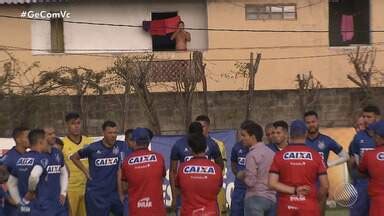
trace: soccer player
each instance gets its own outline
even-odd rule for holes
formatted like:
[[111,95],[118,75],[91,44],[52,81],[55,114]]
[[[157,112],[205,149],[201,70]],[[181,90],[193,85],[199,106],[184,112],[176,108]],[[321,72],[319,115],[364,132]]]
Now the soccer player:
[[[233,216],[243,216],[244,214],[244,201],[246,190],[246,186],[243,181],[239,179],[236,177],[239,171],[244,170],[245,168],[245,162],[246,156],[249,150],[249,148],[245,146],[241,140],[240,136],[240,141],[233,146],[231,152],[231,169],[235,177],[234,188],[234,189],[231,196],[231,211],[230,215]],[[246,120],[241,124],[240,128],[244,128],[246,124],[254,123],[250,120]]]
[[[307,216],[319,216],[321,211],[320,204],[324,202],[328,189],[328,180],[326,168],[322,159],[318,152],[311,148],[305,145],[306,136],[308,131],[306,124],[301,120],[296,120],[291,123],[290,130],[291,139],[288,146],[283,150],[276,153],[270,169],[269,182],[270,188],[278,192],[278,206],[277,215],[281,215],[288,216],[292,215]],[[319,182],[319,187],[316,186],[317,182]]]
[[263,130],[261,126],[255,123],[251,123],[243,126],[241,129],[241,139],[245,146],[249,147],[249,151],[246,157],[246,169],[238,172],[237,177],[245,182],[247,188],[244,203],[244,211],[245,215],[260,215],[275,216],[276,192],[272,190],[268,187],[268,177],[269,169],[272,163],[273,159],[275,153],[262,142],[263,134]]
[[[3,165],[7,167],[8,173],[10,173],[11,174],[13,169],[16,167],[16,163],[21,156],[26,152],[27,148],[29,148],[29,144],[28,137],[29,129],[25,127],[18,127],[20,128],[15,128],[12,133],[12,136],[14,140],[16,145],[6,152],[2,158]],[[17,206],[14,205],[7,200],[6,199],[4,211],[7,216],[16,216],[17,214]]]
[[[348,156],[347,152],[343,150],[342,146],[328,136],[320,133],[319,128],[319,123],[318,114],[314,111],[309,111],[304,114],[304,119],[308,128],[308,133],[306,141],[306,145],[310,147],[319,152],[328,168],[339,165],[348,161]],[[328,161],[330,151],[332,151],[339,156],[339,159],[332,161]]]
[[[310,147],[319,152],[328,168],[342,164],[348,161],[349,156],[347,152],[343,150],[343,147],[330,137],[319,132],[319,123],[318,114],[314,111],[309,111],[304,114],[304,119],[306,123],[308,128],[308,132],[306,141],[306,145]],[[339,158],[332,161],[328,161],[330,151],[334,152]],[[321,207],[322,211],[321,215],[324,216],[325,212],[326,200],[325,200]]]
[[[124,151],[126,144],[122,141],[117,141],[117,131],[118,131],[116,123],[111,121],[105,121],[102,126],[103,134],[103,139],[81,149],[70,157],[73,162],[83,173],[87,178],[86,191],[85,198],[87,215],[96,216],[108,216],[112,212],[115,216],[119,216],[123,215],[123,206],[118,193],[118,183],[117,179],[118,175],[118,170],[122,160],[121,155],[122,151]],[[89,169],[85,167],[81,160],[83,158],[87,158],[89,162]]]
[[273,137],[274,143],[271,143],[267,145],[272,151],[277,152],[283,150],[287,145],[288,147],[288,138],[289,140],[288,133],[288,126],[287,122],[283,121],[277,121],[273,123],[274,130]]
[[268,123],[265,127],[264,131],[265,133],[265,144],[270,144],[274,143],[273,135],[274,133],[274,128],[273,123]]
[[370,205],[369,216],[380,216],[384,215],[384,171],[383,173],[384,167],[384,121],[382,120],[370,126],[372,130],[376,146],[375,150],[369,151],[365,153],[362,159],[359,167],[359,171],[368,176],[369,180],[368,191],[370,199]]
[[[79,113],[68,113],[65,117],[68,135],[63,138],[64,145],[62,150],[66,164],[70,174],[69,179],[68,190],[67,195],[72,216],[86,216],[85,207],[84,195],[85,191],[86,178],[82,173],[69,158],[70,156],[91,143],[92,143],[92,139],[85,136],[81,135],[81,121]],[[85,158],[82,162],[84,166],[88,168],[88,162]]]
[[[170,178],[170,182],[172,194],[172,203],[171,207],[177,211],[180,204],[180,199],[176,198],[178,197],[175,186],[175,177],[176,177],[179,164],[180,164],[191,159],[193,154],[190,147],[188,145],[188,136],[184,136],[184,137],[177,141],[173,146],[171,150]],[[209,160],[213,160],[222,168],[224,167],[223,162],[218,145],[209,137],[206,137],[207,141],[207,148],[205,153]],[[201,123],[197,122],[192,122],[189,128],[189,133],[199,133],[203,134],[203,127]],[[206,131],[209,129],[206,127]],[[177,205],[175,204],[177,200]]]
[[200,133],[196,133],[188,135],[188,145],[192,150],[193,156],[190,160],[180,164],[176,180],[176,186],[180,189],[182,198],[181,211],[181,215],[185,216],[204,215],[220,215],[217,203],[217,196],[222,186],[223,181],[222,170],[219,166],[207,158],[205,153],[207,146],[207,139]]
[[124,191],[128,190],[129,215],[153,215],[164,216],[166,215],[166,211],[163,198],[163,188],[162,190],[163,179],[166,174],[165,163],[161,154],[149,150],[148,146],[150,142],[150,136],[149,131],[145,128],[136,128],[132,133],[132,146],[135,151],[125,159],[120,170],[122,177]]
[[[350,151],[349,153],[351,158],[349,162],[349,167],[353,170],[357,169],[360,161],[363,157],[365,152],[372,150],[375,148],[374,140],[370,134],[368,129],[360,131],[355,135],[349,147]],[[369,205],[370,205],[368,193],[368,180],[364,176],[354,175],[353,182],[352,182],[358,193],[358,198],[354,205],[350,208],[350,216],[365,216],[369,214]],[[369,105],[363,108],[363,116],[366,128],[367,128],[378,120],[380,116],[380,111],[378,107]]]
[[64,216],[69,215],[65,203],[65,194],[67,189],[68,177],[67,169],[65,168],[63,158],[60,152],[56,149],[49,146],[44,130],[39,129],[35,129],[30,132],[28,136],[31,147],[31,151],[24,154],[17,162],[16,168],[13,170],[8,182],[10,193],[15,202],[19,204],[21,213],[30,209],[30,216]]

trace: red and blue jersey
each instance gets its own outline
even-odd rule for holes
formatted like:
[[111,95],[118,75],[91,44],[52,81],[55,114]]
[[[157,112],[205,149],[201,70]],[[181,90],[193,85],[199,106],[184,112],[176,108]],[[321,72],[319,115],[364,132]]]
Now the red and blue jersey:
[[299,197],[291,194],[279,193],[279,201],[281,200],[293,202],[297,202],[297,205],[304,204],[300,206],[305,206],[305,201],[310,200],[312,201],[317,199],[317,189],[316,184],[318,176],[327,174],[325,165],[323,160],[320,155],[317,151],[303,144],[290,144],[281,151],[277,152],[275,156],[272,164],[270,169],[270,173],[275,173],[279,175],[279,182],[294,187],[305,185],[307,185],[311,187],[309,195],[304,197]]
[[[182,162],[189,161],[192,157],[192,152],[188,144],[187,136],[186,136],[176,141],[171,150],[171,160],[176,160]],[[220,150],[218,146],[214,140],[210,137],[208,137],[207,140],[207,147],[205,153],[209,160],[214,159],[212,160],[219,158],[221,155]]]
[[40,166],[43,168],[43,172],[41,176],[40,177],[39,182],[37,186],[37,188],[42,188],[42,186],[47,183],[45,183],[48,176],[47,177],[48,174],[46,168],[48,167],[49,161],[48,155],[44,153],[40,153],[35,151],[31,151],[27,152],[21,157],[17,160],[15,169],[12,169],[12,175],[18,178],[18,188],[20,195],[20,197],[24,197],[27,192],[28,192],[28,182],[30,174],[34,166]]
[[116,174],[122,161],[122,152],[125,148],[125,142],[121,141],[116,141],[113,147],[109,148],[104,145],[102,140],[91,144],[78,151],[80,158],[87,158],[89,165],[89,171],[91,179],[87,181],[86,187],[86,191],[92,191],[99,194],[109,194],[113,192],[117,193],[117,176]]
[[122,180],[128,183],[128,193],[129,215],[166,215],[166,211],[163,198],[163,191],[162,187],[164,178],[166,173],[164,160],[161,154],[153,152],[147,149],[139,149],[130,154],[124,161],[122,165]]
[[330,151],[334,152],[335,154],[339,154],[343,149],[343,147],[330,137],[323,134],[319,134],[316,138],[313,139],[309,138],[306,139],[306,145],[312,148],[318,152],[319,152],[325,163],[326,165],[327,163]]
[[368,192],[371,197],[374,196],[380,196],[384,198],[384,146],[380,146],[373,150],[365,152],[363,157],[360,163],[359,170],[361,172],[367,174],[369,178],[368,191]]
[[223,181],[222,170],[218,165],[204,157],[192,157],[190,161],[185,162],[180,165],[176,179],[176,185],[181,191],[182,202],[181,211],[181,215],[185,216],[200,215],[219,215],[219,211],[217,201],[217,196],[222,186]]
[[[231,162],[236,164],[237,171],[240,171],[245,169],[245,162],[246,156],[249,151],[249,148],[245,147],[240,141],[233,146],[231,153]],[[244,182],[236,178],[235,181],[235,187],[238,188],[246,189],[246,186]]]

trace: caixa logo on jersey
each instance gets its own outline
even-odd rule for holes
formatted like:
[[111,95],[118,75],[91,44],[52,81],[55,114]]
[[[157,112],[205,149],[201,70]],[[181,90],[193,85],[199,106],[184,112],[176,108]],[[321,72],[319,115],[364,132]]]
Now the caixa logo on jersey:
[[17,161],[16,166],[32,166],[34,163],[34,158],[19,158]]
[[284,153],[283,158],[285,160],[312,160],[312,156],[311,152],[291,152],[293,151]]
[[137,203],[137,208],[150,208],[152,207],[152,203],[149,197],[147,197],[140,199]]
[[150,162],[157,162],[157,158],[155,154],[150,154],[148,155],[143,155],[132,157],[128,160],[128,164],[130,165],[139,164]]
[[62,172],[60,172],[61,166],[59,165],[48,165],[46,169],[48,174],[58,174]]
[[384,152],[379,152],[377,155],[377,159],[381,161],[383,161],[384,159]]
[[207,174],[214,175],[216,173],[214,167],[212,166],[193,166],[192,165],[184,167],[183,172],[183,173],[188,174]]
[[95,165],[99,167],[106,166],[112,166],[117,164],[118,162],[118,157],[114,157],[110,158],[99,158],[95,160]]

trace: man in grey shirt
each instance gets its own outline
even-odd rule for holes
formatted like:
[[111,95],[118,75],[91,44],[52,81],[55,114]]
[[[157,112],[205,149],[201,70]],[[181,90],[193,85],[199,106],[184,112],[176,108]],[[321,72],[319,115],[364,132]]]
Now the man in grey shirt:
[[263,130],[261,126],[255,123],[251,124],[248,124],[241,128],[241,137],[244,145],[250,148],[250,150],[246,157],[246,170],[238,172],[237,177],[245,182],[247,189],[244,202],[244,212],[245,216],[275,216],[276,200],[276,192],[268,188],[268,182],[269,170],[273,160],[274,152],[262,142]]

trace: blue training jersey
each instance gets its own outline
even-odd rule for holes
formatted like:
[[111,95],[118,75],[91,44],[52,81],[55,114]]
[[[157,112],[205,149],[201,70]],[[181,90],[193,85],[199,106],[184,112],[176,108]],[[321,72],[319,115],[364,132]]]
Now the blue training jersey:
[[274,153],[275,151],[275,153],[280,151],[279,147],[276,145],[278,144],[272,143],[265,145],[270,148]]
[[[188,143],[187,136],[184,136],[184,137],[178,140],[173,146],[171,150],[171,160],[175,160],[182,162],[189,161],[192,157],[192,151],[188,145]],[[208,137],[207,140],[207,147],[205,153],[208,158],[209,159],[213,160],[219,158],[221,155],[219,148],[215,141],[210,137]]]
[[[31,152],[27,152],[21,157],[17,160],[15,169],[13,169],[11,174],[17,178],[18,178],[18,186],[19,194],[21,198],[25,196],[25,195],[28,191],[28,180],[31,172],[34,166],[40,166],[43,168],[43,172],[41,176],[40,177],[39,182],[37,186],[37,188],[42,188],[42,185],[46,183],[45,182],[47,179],[47,174],[46,169],[48,165],[49,161],[47,154],[34,151],[29,151]],[[39,194],[37,198],[36,200],[38,200]]]
[[22,155],[22,153],[20,153],[15,149],[17,148],[13,147],[11,149],[4,154],[1,160],[3,165],[5,165],[6,166],[9,173],[12,173],[12,170],[16,167],[16,163],[18,160]]
[[[232,147],[231,154],[231,162],[236,164],[237,171],[240,171],[245,169],[245,166],[246,156],[249,151],[250,150],[246,147],[240,142],[238,142]],[[235,177],[235,188],[247,189],[246,188],[246,186],[244,182],[240,180]]]
[[113,147],[109,148],[104,145],[102,140],[91,144],[78,151],[81,158],[88,158],[90,177],[91,175],[91,180],[88,180],[86,186],[86,191],[92,191],[101,194],[109,195],[110,193],[117,192],[117,172],[120,165],[122,161],[122,152],[125,148],[125,142],[121,141],[116,141]]
[[44,182],[45,184],[40,185],[37,189],[38,193],[38,196],[40,200],[44,200],[46,202],[50,202],[54,205],[55,205],[59,204],[59,200],[61,188],[60,183],[61,168],[65,167],[64,166],[64,158],[62,153],[56,148],[52,148],[51,152],[49,153],[45,153],[47,156],[49,161],[46,169],[47,177]]
[[[359,156],[359,160],[361,160],[363,156],[365,151],[373,150],[375,147],[374,141],[372,137],[370,136],[366,130],[362,131],[359,131],[354,137],[349,147],[349,155],[352,156],[357,155]],[[354,180],[358,180],[359,183],[363,183],[367,185],[368,181],[367,179],[353,173],[351,175]]]
[[323,134],[319,134],[316,138],[312,139],[308,138],[306,140],[306,145],[312,148],[318,152],[319,152],[325,163],[326,165],[327,163],[330,151],[334,152],[335,154],[339,154],[343,149],[343,147],[330,137]]

